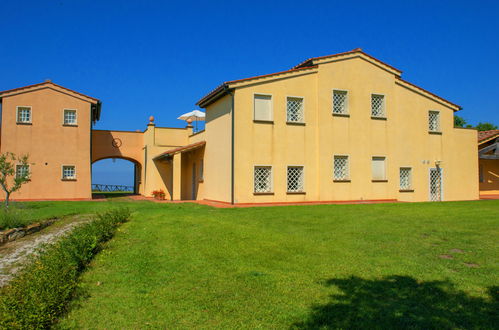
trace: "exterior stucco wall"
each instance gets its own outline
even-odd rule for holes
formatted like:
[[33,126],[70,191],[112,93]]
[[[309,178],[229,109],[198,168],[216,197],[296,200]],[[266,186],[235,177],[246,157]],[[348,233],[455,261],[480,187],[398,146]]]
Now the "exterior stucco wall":
[[204,199],[231,202],[231,123],[232,97],[229,95],[222,98],[210,105],[206,109],[206,128],[204,133],[206,140],[204,168]]
[[[478,199],[476,131],[453,128],[453,110],[440,102],[399,84],[395,75],[360,58],[343,61],[337,61],[320,65],[318,72],[291,78],[257,82],[235,89],[235,203],[277,202],[290,201],[386,199],[398,199],[404,201],[429,201],[429,171],[438,160],[443,171],[443,200]],[[253,169],[254,165],[271,165],[273,169],[273,194],[256,196],[253,192]],[[271,94],[273,101],[273,123],[253,122],[253,94]],[[287,165],[305,165],[305,195],[286,194],[286,169]],[[286,96],[304,96],[305,126],[286,124]],[[333,155],[349,155],[350,182],[333,182]],[[348,90],[349,117],[332,116],[332,89]],[[386,120],[371,119],[371,94],[385,94]],[[374,156],[386,157],[386,182],[372,182],[371,161]],[[413,192],[399,192],[399,167],[412,167],[412,186]],[[428,110],[439,110],[441,134],[429,134],[428,129]]]
[[[11,196],[15,199],[78,199],[91,197],[90,137],[91,125],[91,104],[87,101],[48,88],[4,97],[2,101],[2,109],[1,152],[12,152],[18,155],[27,153],[30,157],[31,167],[31,181],[23,186],[20,190]],[[32,118],[32,125],[16,124],[16,106],[31,106]],[[63,109],[77,109],[77,126],[63,126],[63,113]],[[77,181],[62,181],[62,165],[75,165]]]
[[[316,80],[314,74],[308,74],[296,78],[279,80],[273,83],[257,84],[237,89],[235,95],[235,203],[286,201],[293,202],[319,199],[318,188],[317,155],[316,151],[317,141],[317,101]],[[253,168],[257,165],[273,165],[273,177],[274,195],[253,195]],[[307,195],[286,195],[286,177],[287,165],[303,165],[305,169],[305,182]],[[254,94],[267,94],[272,95],[273,107],[273,123],[254,122],[253,103]],[[287,125],[286,120],[286,96],[304,97],[305,106],[305,126],[297,125]]]

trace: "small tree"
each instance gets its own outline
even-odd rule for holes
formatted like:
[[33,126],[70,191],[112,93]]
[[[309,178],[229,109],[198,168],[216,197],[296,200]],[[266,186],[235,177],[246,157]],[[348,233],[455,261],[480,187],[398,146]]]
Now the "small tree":
[[[7,209],[9,206],[9,199],[11,194],[16,191],[20,189],[22,185],[28,181],[30,175],[29,170],[28,155],[16,156],[13,152],[0,153],[0,187],[4,190],[5,194],[5,208]],[[25,170],[19,173],[16,173],[16,166],[22,166]]]

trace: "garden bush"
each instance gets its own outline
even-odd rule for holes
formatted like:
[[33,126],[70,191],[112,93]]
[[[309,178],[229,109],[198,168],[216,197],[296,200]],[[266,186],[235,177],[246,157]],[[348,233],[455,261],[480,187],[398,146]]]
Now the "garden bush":
[[0,211],[0,230],[4,230],[12,228],[21,227],[25,226],[31,223],[33,221],[28,217],[26,212],[18,209],[11,206],[9,209],[1,208]]
[[94,220],[76,228],[68,235],[64,237],[54,244],[46,246],[9,284],[0,291],[0,328],[46,328],[51,326],[64,311],[67,304],[74,294],[78,283],[79,275],[97,252],[102,248],[102,244],[111,238],[120,224],[128,220],[130,216],[130,210],[126,208],[119,208],[96,215]]

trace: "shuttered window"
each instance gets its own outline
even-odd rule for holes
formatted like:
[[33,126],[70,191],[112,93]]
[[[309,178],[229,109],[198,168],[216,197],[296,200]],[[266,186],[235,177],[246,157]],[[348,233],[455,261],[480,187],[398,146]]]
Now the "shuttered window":
[[386,180],[386,174],[385,157],[373,157],[372,160],[372,180]]
[[272,121],[273,120],[272,109],[272,97],[268,95],[255,95],[254,98],[254,120],[268,121]]

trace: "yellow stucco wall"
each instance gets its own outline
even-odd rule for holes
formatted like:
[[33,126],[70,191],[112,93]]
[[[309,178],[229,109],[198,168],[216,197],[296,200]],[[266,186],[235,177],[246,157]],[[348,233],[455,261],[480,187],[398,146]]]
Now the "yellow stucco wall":
[[480,193],[485,194],[499,194],[499,160],[487,159],[479,159],[480,170],[483,177],[483,181],[479,185],[480,189]]
[[204,190],[203,194],[205,199],[222,201],[227,202],[231,202],[231,115],[232,101],[230,96],[226,96],[207,107],[206,112],[206,123],[205,134],[206,143],[204,159]]
[[[31,164],[31,181],[23,186],[20,190],[11,196],[15,199],[70,199],[91,198],[90,140],[91,124],[90,119],[91,103],[83,98],[72,97],[67,91],[58,91],[51,88],[44,88],[3,97],[2,102],[2,111],[1,152],[12,152],[18,155],[28,153]],[[16,106],[31,106],[32,120],[31,125],[16,124]],[[63,126],[63,113],[63,109],[77,109],[77,126]],[[62,181],[62,165],[74,165],[76,169],[76,181]]]
[[[476,130],[453,129],[453,110],[443,102],[434,99],[398,80],[396,75],[360,58],[321,64],[316,73],[312,71],[292,78],[266,79],[240,83],[235,89],[235,203],[330,200],[397,199],[404,201],[425,201],[429,199],[429,168],[435,167],[435,161],[440,161],[443,172],[443,200],[478,199]],[[253,195],[253,169],[255,165],[273,165],[273,195]],[[271,94],[273,101],[273,123],[253,122],[253,94]],[[305,165],[305,195],[286,194],[286,169],[288,165]],[[286,96],[303,96],[305,107],[305,126],[286,124]],[[333,155],[349,155],[350,182],[333,182]],[[349,117],[332,116],[332,89],[348,90]],[[387,182],[371,182],[371,160],[373,156],[386,156]],[[371,94],[385,94],[387,120],[371,119]],[[412,167],[413,192],[399,192],[399,167]],[[440,110],[441,135],[428,133],[428,110]],[[210,139],[210,130],[207,125],[207,150],[223,138]],[[231,96],[225,96],[222,101],[227,103]],[[230,149],[225,147],[226,160]],[[206,191],[210,189],[208,175]],[[207,115],[212,109],[208,106]],[[211,166],[207,158],[207,167]]]

